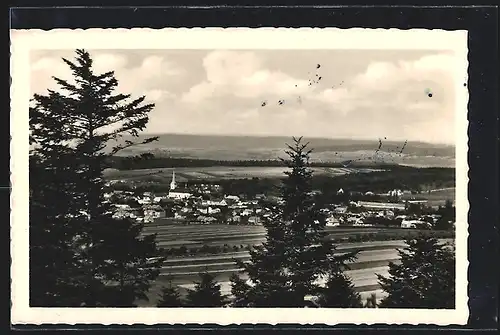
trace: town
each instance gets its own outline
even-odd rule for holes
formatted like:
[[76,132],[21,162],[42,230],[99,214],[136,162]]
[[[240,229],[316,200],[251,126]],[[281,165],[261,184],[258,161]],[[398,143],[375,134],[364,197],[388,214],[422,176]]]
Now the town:
[[[246,194],[226,194],[222,186],[216,183],[196,183],[179,185],[176,181],[174,170],[169,192],[140,192],[117,190],[105,194],[106,198],[118,208],[115,217],[129,217],[145,223],[154,222],[167,225],[196,224],[261,225],[263,220],[272,216],[277,211],[283,200],[278,196],[260,194],[250,197]],[[356,192],[348,192],[340,188],[337,192],[337,198],[335,203],[323,203],[321,210],[325,216],[327,226],[338,226],[342,225],[357,226],[387,226],[405,228],[432,229],[442,217],[442,207],[435,208],[423,206],[426,201],[418,200],[401,200],[406,195],[411,195],[412,191],[404,190],[392,190],[384,194],[377,194],[377,201],[371,200],[376,194],[368,190],[364,193]],[[452,218],[448,216],[446,224],[453,226]],[[110,181],[107,186],[112,188],[116,181]],[[354,195],[361,200],[353,201],[349,199]],[[321,195],[321,191],[313,191],[314,195]]]

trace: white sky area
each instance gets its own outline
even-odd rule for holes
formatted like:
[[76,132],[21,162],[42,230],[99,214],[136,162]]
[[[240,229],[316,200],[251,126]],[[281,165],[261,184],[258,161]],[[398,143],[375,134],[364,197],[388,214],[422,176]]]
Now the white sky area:
[[[400,50],[183,50],[88,50],[94,60],[94,72],[114,70],[119,83],[118,92],[131,93],[134,98],[146,94],[147,100],[156,104],[145,133],[168,133],[234,135],[278,135],[335,138],[404,140],[451,144],[455,142],[454,122],[455,116],[455,85],[453,76],[456,71],[456,56],[451,52]],[[60,57],[75,59],[73,50],[31,51],[31,93],[43,93],[56,86],[51,76],[67,79],[71,77],[69,69]],[[309,84],[309,80],[316,81],[321,76],[320,82]]]

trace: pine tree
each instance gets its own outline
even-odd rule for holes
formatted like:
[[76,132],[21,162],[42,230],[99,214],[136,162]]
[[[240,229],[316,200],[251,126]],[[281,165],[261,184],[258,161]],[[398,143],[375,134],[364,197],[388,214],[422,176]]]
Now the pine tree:
[[231,305],[234,307],[249,307],[251,300],[247,298],[248,286],[246,281],[241,278],[234,272],[230,277],[231,287],[231,291],[234,297],[232,300]]
[[289,158],[283,161],[289,170],[284,173],[287,175],[281,187],[281,192],[284,203],[277,214],[263,221],[267,234],[266,239],[263,244],[254,248],[250,253],[251,258],[249,263],[236,262],[250,278],[250,284],[239,281],[233,276],[233,295],[238,303],[254,307],[304,307],[304,298],[308,295],[317,295],[321,290],[319,282],[333,271],[339,271],[345,258],[334,255],[334,246],[327,238],[324,230],[326,222],[312,194],[312,172],[310,168],[309,157],[312,150],[306,150],[307,144],[301,144],[302,138],[294,139],[294,144],[288,146],[287,154]]
[[75,199],[70,196],[72,189],[71,168],[65,169],[65,162],[68,167],[70,162],[65,160],[66,156],[57,154],[60,150],[48,151],[37,156],[30,152],[30,191],[29,204],[30,216],[29,237],[30,241],[29,250],[30,282],[30,307],[45,307],[49,306],[60,307],[68,306],[79,307],[84,300],[84,283],[80,281],[81,277],[78,264],[75,258],[75,241],[77,236],[78,218],[78,211],[75,205]]
[[402,308],[453,309],[455,305],[455,258],[454,249],[448,245],[441,245],[437,239],[422,235],[415,239],[406,240],[407,247],[398,251],[400,258],[400,264],[389,263],[389,276],[385,277],[378,275],[380,287],[389,295],[380,302],[380,308]]
[[183,307],[183,302],[177,289],[172,283],[172,277],[171,279],[170,277],[168,286],[166,286],[162,287],[159,301],[157,303],[157,307],[164,308]]
[[[104,198],[105,183],[102,174],[110,158],[121,150],[139,143],[148,143],[158,138],[149,138],[141,142],[119,140],[126,134],[136,137],[148,122],[148,114],[153,108],[154,104],[144,104],[145,96],[130,101],[130,95],[114,94],[118,83],[112,71],[101,74],[93,73],[91,55],[83,50],[76,50],[76,62],[63,59],[73,72],[72,81],[54,78],[60,87],[59,92],[49,90],[47,95],[35,94],[30,112],[30,121],[33,161],[41,162],[33,168],[35,179],[29,181],[33,196],[42,215],[38,216],[31,215],[30,225],[33,249],[40,253],[38,259],[31,262],[34,283],[45,275],[34,269],[44,267],[55,254],[50,255],[48,250],[53,249],[55,244],[64,244],[58,249],[65,250],[64,258],[71,267],[66,275],[55,269],[50,276],[51,283],[45,283],[55,296],[65,297],[63,304],[91,306],[133,306],[136,299],[147,299],[146,294],[151,282],[159,275],[159,267],[163,260],[157,257],[159,253],[154,236],[141,236],[142,224],[127,218],[117,219],[113,217],[116,208]],[[51,186],[61,188],[58,195],[66,197],[59,206],[51,206],[52,202],[62,200],[42,194]],[[37,232],[42,231],[49,235],[58,228],[64,237],[61,243],[37,236]],[[72,295],[53,286],[60,281],[71,287],[77,285],[80,295]],[[53,174],[56,185],[46,185],[41,177],[49,172]],[[55,228],[62,219],[62,227]]]
[[196,283],[194,290],[189,290],[187,296],[187,302],[188,306],[193,307],[223,307],[226,303],[226,298],[222,295],[221,290],[220,284],[217,283],[214,276],[207,272],[199,273],[200,278],[200,282]]
[[363,306],[361,300],[360,294],[356,291],[351,279],[341,272],[331,273],[329,277],[325,288],[321,290],[321,294],[318,303],[321,307],[332,308],[359,308]]

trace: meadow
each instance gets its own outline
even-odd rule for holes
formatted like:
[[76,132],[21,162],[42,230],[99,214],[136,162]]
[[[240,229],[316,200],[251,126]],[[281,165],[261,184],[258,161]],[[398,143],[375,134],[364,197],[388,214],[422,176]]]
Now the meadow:
[[[169,281],[178,287],[182,295],[186,294],[187,290],[193,288],[200,272],[207,271],[213,274],[221,285],[222,294],[230,294],[230,285],[229,278],[231,274],[239,272],[235,259],[247,262],[250,258],[247,248],[263,242],[265,238],[265,229],[261,226],[203,225],[165,225],[159,220],[144,226],[144,234],[157,234],[157,240],[162,248],[175,248],[184,247],[188,250],[195,248],[195,252],[188,252],[184,255],[168,256],[161,269],[160,276],[154,284],[149,293],[149,302],[143,301],[139,302],[139,306],[151,306],[157,299],[162,286],[168,285]],[[384,294],[378,286],[376,274],[386,275],[389,262],[398,262],[398,255],[396,249],[404,246],[403,237],[410,235],[416,235],[422,231],[394,228],[355,227],[327,227],[330,237],[339,241],[336,252],[341,253],[353,251],[359,251],[358,259],[350,264],[347,273],[352,279],[358,291],[364,298],[375,292],[380,299]],[[203,248],[226,245],[227,249],[217,248],[218,252],[212,253],[203,253]],[[349,238],[362,235],[372,238],[362,242],[351,242]],[[389,240],[377,241],[376,236],[392,236]],[[440,241],[450,240],[449,236]],[[239,274],[245,279],[245,274]]]
[[456,187],[448,187],[450,188],[435,189],[428,192],[423,192],[417,195],[404,195],[401,200],[416,200],[425,201],[425,205],[433,207],[438,206],[443,206],[447,200],[455,201],[456,197]]
[[[126,170],[106,170],[105,177],[109,180],[138,181],[170,182],[172,176],[172,172],[175,171],[177,182],[200,181],[204,180],[211,181],[233,179],[270,178],[272,179],[284,177],[285,168],[281,167],[235,167],[215,166],[213,167],[194,167],[166,168],[148,169]],[[381,170],[365,168],[340,168],[318,167],[312,167],[314,175],[321,175],[333,177],[353,173],[368,173]]]

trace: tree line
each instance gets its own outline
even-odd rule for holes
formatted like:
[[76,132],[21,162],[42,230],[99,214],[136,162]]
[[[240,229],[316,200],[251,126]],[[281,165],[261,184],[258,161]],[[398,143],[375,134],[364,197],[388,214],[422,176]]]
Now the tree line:
[[[131,219],[114,217],[115,208],[104,196],[105,185],[102,172],[108,167],[109,159],[125,148],[154,141],[155,137],[135,142],[130,140],[114,145],[110,151],[103,150],[111,143],[116,143],[125,134],[137,137],[145,128],[155,104],[146,104],[144,96],[133,98],[128,94],[116,93],[118,82],[112,71],[95,73],[90,54],[84,50],[76,50],[75,60],[62,59],[72,72],[73,80],[54,78],[60,90],[50,90],[45,94],[35,94],[30,105],[30,233],[30,307],[135,307],[138,300],[147,300],[149,291],[159,276],[165,253],[157,244],[155,235],[142,235],[143,224]],[[334,241],[326,239],[325,218],[311,194],[313,183],[309,148],[296,138],[286,149],[287,158],[281,161],[287,172],[278,189],[284,201],[276,215],[263,221],[267,232],[265,242],[249,251],[250,263],[235,262],[250,279],[246,282],[236,275],[231,278],[232,306],[245,307],[304,307],[306,296],[318,296],[320,307],[359,307],[359,298],[349,277],[345,274],[349,262],[357,257],[357,251],[338,255]],[[454,253],[429,236],[409,240],[400,265],[390,264],[389,277],[379,279],[383,288],[389,295],[380,306],[391,307],[405,307],[450,308],[454,302]],[[226,303],[220,296],[220,287],[209,274],[203,274],[199,283],[187,295],[188,306],[209,307]],[[175,287],[164,287],[163,297],[176,297]],[[326,287],[317,283],[320,278],[326,279]],[[164,305],[173,304],[162,298]]]
[[[107,159],[107,164],[109,168],[121,170],[152,169],[169,167],[171,168],[194,167],[214,167],[218,166],[239,167],[283,167],[282,162],[278,159],[256,160],[258,159],[238,160],[224,160],[208,159],[159,156],[149,152],[145,152],[137,155],[125,156],[112,156]],[[351,162],[348,167],[379,168],[390,169],[399,166],[395,164],[381,163],[363,163]],[[343,162],[329,162],[318,161],[309,163],[314,167],[345,168],[347,163]]]

